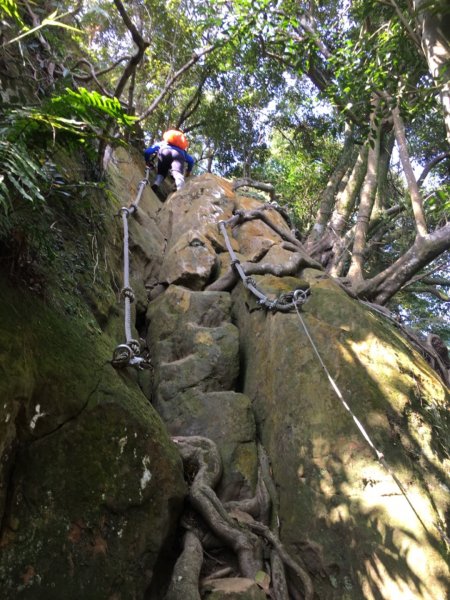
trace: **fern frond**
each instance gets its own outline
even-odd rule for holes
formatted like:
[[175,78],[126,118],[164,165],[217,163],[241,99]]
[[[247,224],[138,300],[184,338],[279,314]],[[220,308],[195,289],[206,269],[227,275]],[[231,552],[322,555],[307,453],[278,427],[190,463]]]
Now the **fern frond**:
[[43,179],[40,165],[29,156],[25,147],[21,145],[5,141],[0,141],[0,162],[1,166],[0,179],[0,202],[5,212],[8,212],[11,206],[12,197],[17,195],[21,198],[29,202],[34,203],[37,201],[41,202],[45,200],[40,187]]

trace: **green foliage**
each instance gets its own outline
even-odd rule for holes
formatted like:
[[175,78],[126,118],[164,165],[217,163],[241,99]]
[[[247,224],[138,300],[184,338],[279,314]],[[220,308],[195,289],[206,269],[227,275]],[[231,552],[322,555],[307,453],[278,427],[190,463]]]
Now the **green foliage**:
[[[407,290],[399,292],[396,296],[391,302],[389,308],[396,313],[402,318],[403,323],[413,328],[425,337],[430,333],[434,333],[440,336],[449,347],[450,345],[450,332],[448,312],[448,303],[443,302],[432,296],[428,293],[412,292]],[[441,273],[449,275],[448,268]]]
[[33,34],[34,34],[48,26],[54,26],[77,32],[80,30],[60,21],[68,14],[63,14],[59,15],[57,10],[52,13],[48,16],[44,18],[40,24],[30,29],[24,22],[19,12],[18,5],[14,0],[0,0],[0,10],[14,21],[21,29],[22,33],[5,43],[5,46],[18,42],[24,38]]
[[430,193],[425,200],[424,206],[429,223],[430,221],[435,226],[442,226],[447,221],[450,214],[450,183],[447,183]]
[[99,130],[99,125],[103,125],[102,120],[105,116],[110,117],[120,126],[127,127],[131,126],[135,122],[136,117],[126,114],[119,100],[115,97],[111,98],[105,96],[95,91],[89,91],[81,86],[76,91],[66,87],[65,93],[51,99],[50,107],[57,113],[62,114],[70,113],[75,116],[81,121],[91,125],[95,130]]
[[0,11],[7,15],[9,17],[13,19],[17,25],[19,25],[22,29],[26,29],[25,23],[23,21],[19,13],[17,3],[15,0],[0,0]]
[[273,133],[270,145],[270,157],[265,165],[264,178],[274,184],[283,204],[287,206],[293,214],[297,226],[304,231],[308,230],[313,223],[320,201],[321,194],[326,185],[330,172],[339,152],[340,144],[334,141],[331,137],[321,136],[319,128],[316,132],[305,123],[306,135],[298,134],[295,139],[290,139],[286,131]]
[[43,178],[40,165],[30,157],[25,146],[19,143],[14,143],[6,141],[0,141],[0,162],[1,166],[0,179],[0,205],[4,212],[8,212],[11,207],[11,194],[18,195],[27,201],[32,203],[39,202],[44,200],[40,187]]

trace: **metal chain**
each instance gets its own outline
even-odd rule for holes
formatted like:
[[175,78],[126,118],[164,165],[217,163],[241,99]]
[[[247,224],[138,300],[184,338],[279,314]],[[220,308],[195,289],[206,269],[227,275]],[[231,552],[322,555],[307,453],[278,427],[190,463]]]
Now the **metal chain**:
[[149,182],[150,167],[146,167],[144,177],[139,184],[138,191],[135,200],[127,207],[121,207],[117,215],[122,215],[123,231],[123,259],[124,263],[123,276],[123,287],[120,293],[124,299],[124,325],[126,342],[117,346],[114,351],[111,363],[114,368],[123,368],[129,366],[133,366],[139,369],[150,368],[150,362],[147,357],[141,356],[141,346],[138,340],[132,338],[131,325],[131,304],[135,299],[133,290],[130,285],[129,252],[129,237],[128,218],[137,211],[138,207],[144,188]]
[[227,220],[223,220],[218,222],[219,231],[224,238],[226,247],[231,259],[230,264],[237,272],[242,281],[243,285],[258,299],[258,304],[273,312],[277,311],[288,312],[296,309],[307,300],[310,290],[303,290],[297,289],[287,293],[281,294],[278,298],[270,299],[263,291],[259,289],[255,281],[251,276],[247,276],[243,268],[232,247],[231,242],[226,227],[236,225],[244,215],[244,211],[236,211],[235,215]]

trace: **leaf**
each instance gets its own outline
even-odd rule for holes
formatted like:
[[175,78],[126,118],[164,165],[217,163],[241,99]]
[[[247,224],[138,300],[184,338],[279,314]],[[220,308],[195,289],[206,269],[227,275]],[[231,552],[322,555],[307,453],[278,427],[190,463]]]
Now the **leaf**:
[[[48,17],[43,19],[41,24],[31,29],[27,28],[24,29],[24,33],[10,40],[3,45],[6,46],[19,41],[24,38],[40,30],[46,26],[55,26],[60,27],[74,31],[78,33],[83,34],[84,32],[76,28],[66,24],[59,21],[61,19],[69,13],[65,13],[57,17],[57,11],[55,11]],[[5,2],[5,0],[0,0],[0,2]]]
[[258,585],[260,587],[267,593],[269,592],[271,579],[270,578],[270,577],[266,572],[262,571],[258,571],[255,576],[255,581]]
[[18,11],[17,3],[13,0],[0,0],[0,11],[3,11],[7,15],[15,20],[18,25],[23,29],[21,30],[27,30],[28,28],[23,21]]

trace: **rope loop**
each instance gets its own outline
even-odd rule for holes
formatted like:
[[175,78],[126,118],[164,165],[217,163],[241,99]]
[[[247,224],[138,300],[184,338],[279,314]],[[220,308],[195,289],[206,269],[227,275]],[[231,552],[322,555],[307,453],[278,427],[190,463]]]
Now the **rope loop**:
[[307,290],[297,289],[292,293],[292,300],[295,305],[302,304],[305,302],[310,294],[310,289],[308,288]]
[[132,366],[139,370],[148,369],[152,369],[152,365],[149,356],[146,355],[142,356],[139,355],[140,351],[140,345],[138,341],[132,339],[126,344],[120,344],[115,348],[111,362],[112,366],[116,369],[120,369]]
[[111,362],[112,366],[116,369],[124,368],[128,366],[133,354],[132,349],[126,344],[120,344],[115,348]]
[[137,355],[140,354],[141,348],[139,341],[134,339],[129,339],[131,340],[127,340],[127,344],[131,349],[133,353],[133,355]]
[[135,298],[134,292],[132,288],[128,287],[124,287],[121,291],[121,295],[125,298],[128,298],[132,304],[134,302]]
[[230,265],[233,266],[238,265],[236,264],[241,264],[241,261],[236,257],[237,258],[233,258],[230,262]]

